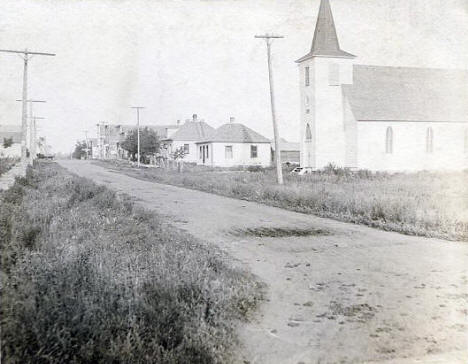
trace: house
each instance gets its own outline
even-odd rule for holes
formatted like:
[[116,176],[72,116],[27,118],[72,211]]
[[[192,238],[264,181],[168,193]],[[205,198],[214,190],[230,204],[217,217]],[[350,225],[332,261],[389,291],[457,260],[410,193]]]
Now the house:
[[[99,123],[97,126],[97,142],[92,145],[92,154],[93,158],[100,158],[104,159],[115,158],[123,158],[127,153],[121,148],[121,144],[126,138],[131,131],[137,129],[137,126],[133,124],[117,124]],[[140,125],[140,130],[148,128],[156,132],[160,139],[165,139],[171,136],[180,126],[179,120],[178,123],[173,125]]]
[[21,142],[22,138],[21,125],[0,125],[0,157],[21,157]]
[[271,149],[270,140],[261,135],[244,125],[236,122],[234,118],[230,118],[230,122],[221,126],[209,137],[196,143],[198,152],[197,159],[197,164],[201,165],[225,167],[240,166],[248,166],[257,165],[265,167],[270,166],[271,162]]
[[359,169],[394,171],[437,170],[442,169],[460,170],[468,166],[468,70],[431,69],[408,67],[388,67],[357,64],[355,55],[344,51],[340,47],[329,0],[321,0],[317,22],[310,52],[297,60],[300,77],[301,116],[300,139],[301,146],[300,166],[320,169],[331,163],[337,166]]
[[167,138],[162,140],[162,148],[165,152],[165,154],[169,155],[178,149],[183,148],[185,153],[184,162],[195,163],[198,161],[198,156],[196,147],[196,143],[202,140],[205,140],[211,136],[215,129],[209,125],[203,120],[199,120],[196,114],[194,114],[191,120],[189,119]]
[[[285,138],[280,138],[280,142],[279,140],[281,154],[280,155],[282,164],[300,164],[300,143],[290,142],[284,139]],[[272,161],[274,161],[275,155],[275,145],[274,140],[271,141],[272,155]]]

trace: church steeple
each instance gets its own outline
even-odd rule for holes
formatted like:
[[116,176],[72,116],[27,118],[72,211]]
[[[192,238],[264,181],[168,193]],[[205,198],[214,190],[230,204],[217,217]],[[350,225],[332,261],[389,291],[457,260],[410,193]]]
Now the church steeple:
[[308,54],[296,61],[298,63],[313,57],[349,58],[355,58],[355,56],[340,49],[333,16],[330,5],[329,0],[321,0],[321,2],[316,24],[311,50]]

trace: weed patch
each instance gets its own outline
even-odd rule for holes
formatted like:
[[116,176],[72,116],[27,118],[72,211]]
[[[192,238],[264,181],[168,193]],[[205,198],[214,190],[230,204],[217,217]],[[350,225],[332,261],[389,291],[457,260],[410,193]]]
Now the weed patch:
[[233,235],[241,237],[272,237],[302,237],[309,236],[328,235],[327,231],[320,229],[311,229],[289,228],[282,228],[260,227],[255,228],[250,228],[242,230],[236,230],[232,232]]

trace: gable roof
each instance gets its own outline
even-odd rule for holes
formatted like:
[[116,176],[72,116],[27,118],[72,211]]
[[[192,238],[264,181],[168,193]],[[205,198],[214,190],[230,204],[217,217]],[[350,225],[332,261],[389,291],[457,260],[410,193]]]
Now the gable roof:
[[215,130],[215,129],[203,121],[186,121],[177,131],[173,133],[171,137],[167,138],[167,140],[180,141],[199,141],[210,137]]
[[313,57],[324,57],[347,58],[355,58],[355,56],[340,49],[338,38],[329,0],[321,0],[320,6],[313,38],[312,46],[310,52],[296,61],[298,63]]
[[21,129],[21,125],[0,125],[0,145],[2,145],[4,140],[5,139],[13,138],[13,143],[21,143],[22,136]]
[[468,122],[468,70],[460,70],[432,69],[403,67],[390,67],[359,65],[354,65],[353,72],[353,85],[342,85],[344,94],[347,99],[356,120],[367,121],[434,121],[457,122]]
[[239,123],[228,123],[219,127],[210,137],[205,139],[200,142],[222,142],[245,143],[270,143],[270,140],[244,125]]

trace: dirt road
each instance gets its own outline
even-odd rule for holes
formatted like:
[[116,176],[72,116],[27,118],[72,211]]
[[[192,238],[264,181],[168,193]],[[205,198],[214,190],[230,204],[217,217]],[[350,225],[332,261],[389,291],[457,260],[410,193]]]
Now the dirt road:
[[[203,240],[219,246],[267,284],[267,298],[253,322],[240,328],[242,347],[239,353],[239,363],[336,363],[384,361],[394,363],[468,363],[468,243],[454,242],[407,236],[297,213],[250,202],[223,197],[196,191],[138,180],[87,162],[73,161],[59,161],[69,170],[115,190],[135,197],[141,205],[171,218],[174,224]],[[283,237],[259,237],[258,233]]]

